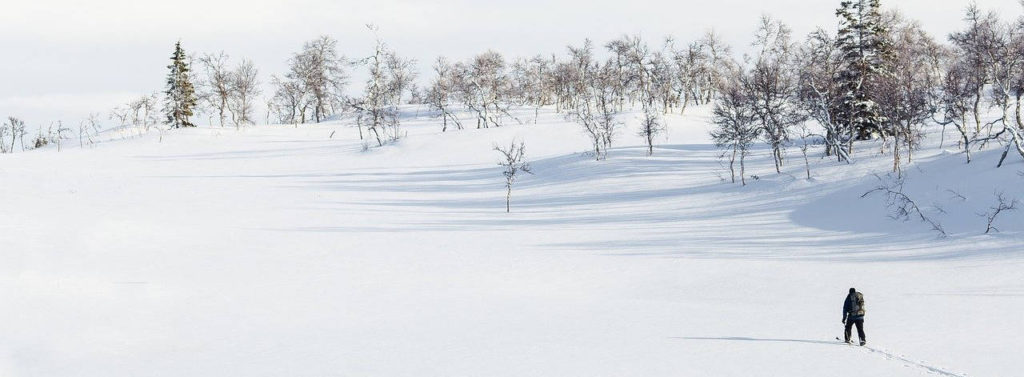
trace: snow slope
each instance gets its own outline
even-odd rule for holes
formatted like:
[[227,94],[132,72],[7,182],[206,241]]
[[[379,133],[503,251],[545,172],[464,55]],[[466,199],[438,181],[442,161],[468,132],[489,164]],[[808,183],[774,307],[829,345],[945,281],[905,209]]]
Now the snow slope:
[[[532,109],[519,114],[525,125],[441,133],[436,121],[407,109],[407,139],[365,152],[355,130],[343,121],[318,125],[189,129],[101,143],[92,148],[0,155],[0,230],[3,260],[0,271],[0,376],[1020,376],[1024,326],[1024,211],[1008,212],[996,223],[1002,232],[983,236],[985,222],[978,214],[993,204],[996,189],[1024,200],[1020,160],[994,170],[999,151],[978,152],[975,163],[966,166],[954,147],[938,148],[935,132],[907,170],[906,192],[951,235],[943,240],[921,222],[890,220],[882,196],[859,197],[879,183],[870,173],[886,173],[892,164],[875,143],[860,144],[853,166],[811,157],[814,180],[805,179],[798,151],[792,150],[785,174],[775,175],[765,149],[756,150],[747,172],[760,176],[746,187],[723,182],[724,171],[707,136],[707,108],[669,118],[669,133],[648,158],[632,124],[621,132],[608,161],[592,162],[581,129],[546,109],[534,124]],[[523,139],[536,175],[525,177],[513,193],[512,213],[504,214],[503,185],[493,144]],[[869,348],[841,346],[841,304],[851,285],[867,296]]]

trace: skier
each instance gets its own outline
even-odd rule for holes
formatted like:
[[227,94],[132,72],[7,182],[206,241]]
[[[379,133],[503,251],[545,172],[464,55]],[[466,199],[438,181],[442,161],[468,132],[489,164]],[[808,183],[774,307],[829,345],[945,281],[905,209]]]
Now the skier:
[[843,319],[842,321],[845,325],[845,343],[851,343],[851,330],[853,325],[856,325],[861,346],[866,345],[866,337],[863,327],[865,312],[865,308],[864,299],[862,293],[856,291],[855,288],[850,288],[849,293],[844,303],[843,310]]

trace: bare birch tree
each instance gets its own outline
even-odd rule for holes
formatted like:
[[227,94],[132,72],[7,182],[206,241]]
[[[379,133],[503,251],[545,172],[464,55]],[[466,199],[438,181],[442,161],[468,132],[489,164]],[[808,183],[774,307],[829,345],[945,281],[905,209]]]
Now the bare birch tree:
[[742,82],[752,99],[750,103],[762,130],[761,135],[771,148],[776,171],[779,174],[784,163],[785,149],[790,140],[790,129],[804,120],[803,112],[799,110],[798,91],[799,77],[795,68],[794,55],[794,47],[790,38],[791,31],[785,24],[765,16],[761,21],[754,46],[760,50],[752,60],[749,74],[743,76]]
[[275,91],[270,101],[270,109],[277,117],[278,122],[284,123],[299,124],[306,122],[307,110],[310,103],[308,92],[301,81],[287,78],[283,79],[273,76],[271,81]]
[[442,120],[442,133],[448,129],[448,122],[451,121],[457,129],[463,129],[462,125],[454,111],[454,106],[457,99],[458,90],[462,76],[448,60],[443,57],[439,57],[433,66],[435,77],[433,81],[427,90],[426,99],[430,108],[439,112],[439,116]]
[[898,178],[902,177],[901,160],[905,152],[908,163],[912,161],[912,152],[924,135],[920,128],[936,111],[929,99],[932,90],[939,83],[938,68],[935,64],[936,54],[939,48],[934,42],[917,24],[902,22],[891,27],[893,54],[887,62],[887,74],[880,78],[876,90],[880,111],[887,123],[883,135],[890,135],[892,139],[893,170]]
[[843,97],[842,90],[837,80],[841,70],[840,52],[836,46],[834,38],[822,29],[818,29],[809,36],[799,52],[799,97],[800,107],[807,118],[815,120],[823,129],[824,152],[825,156],[836,156],[838,161],[850,163],[850,158],[844,145],[849,141],[845,139],[849,133],[845,132],[838,118],[839,106]]
[[[10,116],[6,122],[0,125],[0,153],[13,153],[19,139],[21,140],[22,147],[22,151],[25,151],[24,142],[24,137],[27,133],[24,121],[16,117]],[[10,144],[6,145],[4,135],[9,135],[10,139]]]
[[232,115],[232,120],[236,128],[242,125],[254,123],[252,119],[253,103],[256,97],[261,93],[260,84],[258,77],[258,72],[251,60],[245,59],[230,74],[230,94],[228,103],[230,111]]
[[[357,110],[357,125],[360,129],[361,138],[364,123],[368,131],[373,134],[378,146],[382,146],[385,142],[397,140],[403,136],[400,129],[399,108],[403,92],[411,86],[411,80],[417,75],[413,69],[415,61],[402,58],[389,48],[382,40],[378,37],[374,54],[360,61],[367,67],[369,75],[366,84],[364,94],[361,98],[350,101],[349,105]],[[374,33],[377,29],[371,25],[367,25]]]
[[730,77],[719,82],[718,96],[715,101],[712,120],[716,127],[711,133],[712,138],[718,148],[725,149],[729,159],[729,166],[732,183],[735,183],[736,173],[736,163],[739,162],[739,174],[742,185],[745,185],[745,159],[748,155],[751,146],[763,130],[757,123],[757,114],[753,111],[754,106],[751,104],[754,100],[745,89],[743,83],[745,73],[738,69]]
[[337,51],[337,40],[325,35],[304,44],[303,51],[294,56],[290,62],[290,70],[286,78],[300,80],[310,96],[314,122],[319,123],[337,111],[343,100],[344,95],[343,91],[347,83],[348,76],[344,69],[346,60]]
[[510,202],[513,185],[523,173],[533,174],[529,164],[525,160],[525,150],[524,143],[512,141],[509,146],[505,148],[495,145],[493,149],[501,154],[501,159],[498,164],[503,167],[503,175],[505,179],[506,195],[506,213],[510,212]]
[[206,54],[198,58],[198,60],[203,69],[204,76],[199,83],[200,89],[199,97],[206,105],[217,113],[220,127],[224,127],[229,111],[229,104],[232,94],[233,76],[231,70],[227,67],[228,57],[223,51],[215,54]]

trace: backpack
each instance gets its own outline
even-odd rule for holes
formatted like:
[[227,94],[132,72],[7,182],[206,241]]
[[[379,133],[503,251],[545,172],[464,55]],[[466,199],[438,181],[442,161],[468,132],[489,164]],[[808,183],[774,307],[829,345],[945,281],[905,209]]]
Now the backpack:
[[852,315],[861,316],[865,315],[866,310],[865,309],[865,304],[863,296],[861,292],[856,292],[853,300],[853,304],[850,313]]

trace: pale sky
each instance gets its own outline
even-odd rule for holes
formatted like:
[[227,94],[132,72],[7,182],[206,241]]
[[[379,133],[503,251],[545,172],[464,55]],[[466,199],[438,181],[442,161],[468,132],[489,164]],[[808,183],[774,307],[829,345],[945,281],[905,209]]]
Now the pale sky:
[[[526,0],[511,2],[455,0],[377,0],[373,1],[283,0],[228,1],[224,0],[0,0],[0,117],[18,115],[34,126],[57,120],[75,123],[92,111],[106,115],[109,109],[133,96],[162,90],[168,57],[179,37],[188,53],[225,51],[235,62],[244,57],[255,61],[263,82],[285,70],[285,61],[308,40],[325,33],[338,39],[341,54],[355,58],[370,54],[374,36],[364,27],[368,22],[379,26],[379,35],[400,54],[420,61],[421,85],[430,80],[429,64],[440,54],[458,60],[491,48],[512,57],[565,52],[565,46],[590,38],[599,44],[623,34],[639,34],[655,45],[668,35],[685,44],[712,27],[740,52],[749,44],[760,15],[767,14],[788,23],[800,39],[817,26],[835,29],[834,11],[840,0],[718,0],[688,1],[619,0],[615,1],[585,0],[552,1]],[[940,40],[961,27],[966,0],[883,0],[883,7],[899,9],[910,18],[915,19]],[[1024,13],[1017,0],[976,0],[981,9],[998,11],[1008,21]]]

